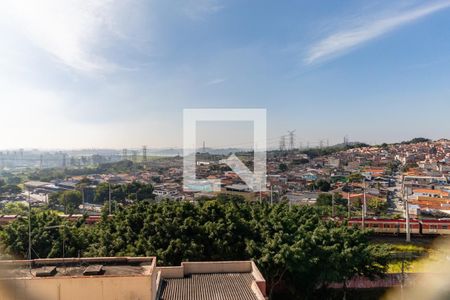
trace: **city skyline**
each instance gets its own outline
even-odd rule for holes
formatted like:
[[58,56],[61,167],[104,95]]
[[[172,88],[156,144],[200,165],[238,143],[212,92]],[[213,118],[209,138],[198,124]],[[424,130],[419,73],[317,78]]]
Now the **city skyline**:
[[[446,120],[450,91],[447,85],[450,43],[446,29],[449,25],[450,1],[406,2],[377,1],[368,3],[330,1],[327,6],[305,2],[291,2],[282,7],[276,4],[233,1],[181,1],[175,6],[159,1],[92,1],[83,5],[76,1],[46,1],[36,3],[25,1],[5,1],[0,4],[0,32],[3,38],[0,48],[0,86],[2,90],[2,116],[0,124],[4,138],[2,148],[78,149],[83,148],[140,148],[142,144],[152,148],[182,147],[182,113],[184,108],[267,108],[268,138],[277,138],[296,128],[297,142],[317,144],[321,138],[332,144],[340,143],[346,134],[354,141],[370,143],[396,142],[422,136],[434,139],[449,137],[450,124]],[[248,137],[236,135],[232,145],[247,142]]]

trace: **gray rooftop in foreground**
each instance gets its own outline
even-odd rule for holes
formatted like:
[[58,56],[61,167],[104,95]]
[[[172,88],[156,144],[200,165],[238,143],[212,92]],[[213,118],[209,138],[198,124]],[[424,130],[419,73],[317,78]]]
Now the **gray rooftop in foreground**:
[[212,274],[194,274],[183,277],[185,278],[164,279],[162,286],[162,290],[160,300],[233,300],[237,299],[248,300],[256,300],[258,299],[251,287],[252,281],[255,279],[251,273],[214,273]]
[[[81,277],[89,275],[98,276],[136,276],[146,274],[148,269],[154,262],[154,258],[150,257],[107,257],[103,258],[77,258],[55,259],[36,259],[31,261],[31,270],[30,267],[30,261],[0,261],[0,279],[10,279],[15,278],[32,279],[38,277],[59,277],[63,276],[76,277]],[[44,274],[49,271],[49,275],[38,275]]]

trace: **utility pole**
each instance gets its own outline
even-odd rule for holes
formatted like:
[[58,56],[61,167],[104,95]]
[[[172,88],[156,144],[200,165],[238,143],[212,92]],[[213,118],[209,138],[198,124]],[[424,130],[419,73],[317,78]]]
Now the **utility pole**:
[[28,259],[30,262],[30,273],[31,271],[31,266],[32,252],[32,248],[31,229],[31,198],[30,191],[28,191]]
[[261,204],[262,202],[262,183],[260,180],[259,187],[259,198]]
[[109,196],[109,215],[111,215],[111,184],[108,180],[109,194],[108,192]]
[[405,206],[406,214],[406,242],[411,242],[410,221],[409,210],[408,200],[408,196],[409,198],[408,192],[406,192]]
[[351,207],[350,194],[350,190],[347,195],[348,205],[348,219],[350,219],[351,215]]
[[402,196],[404,203],[405,212],[406,224],[406,242],[410,242],[411,241],[410,224],[409,207],[408,202],[408,193],[407,189],[405,190],[404,178],[402,175]]
[[331,202],[332,206],[332,218],[336,217],[335,216],[335,195],[336,194],[332,193],[332,204]]
[[364,177],[363,182],[364,186],[363,187],[363,197],[362,214],[362,228],[364,231],[365,226],[365,222],[366,206],[366,182]]
[[65,257],[65,248],[66,234],[65,230],[67,226],[66,224],[61,224],[63,225],[48,226],[43,228],[47,230],[50,229],[61,229],[61,227],[63,231],[62,232],[61,239],[62,237],[62,259],[65,271],[66,272]]
[[273,204],[273,187],[271,183],[270,185],[270,200],[272,206]]
[[85,211],[85,196],[84,189],[85,188],[81,187],[82,201],[83,211]]
[[66,197],[65,193],[63,193],[63,197],[64,207],[64,214],[67,214],[67,206]]

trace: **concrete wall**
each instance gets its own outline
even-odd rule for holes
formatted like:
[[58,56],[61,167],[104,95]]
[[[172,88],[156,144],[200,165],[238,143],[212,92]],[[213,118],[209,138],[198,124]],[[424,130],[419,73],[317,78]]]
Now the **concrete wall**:
[[160,271],[163,278],[181,278],[188,274],[227,273],[247,273],[252,272],[252,261],[217,261],[215,262],[182,262],[181,266],[173,267],[160,267],[156,269]]
[[[155,300],[157,292],[157,283],[156,258],[128,257],[114,257],[110,258],[70,258],[65,260],[66,263],[106,263],[110,262],[123,263],[126,268],[126,263],[138,263],[151,262],[151,264],[143,266],[144,272],[139,275],[110,275],[88,276],[65,276],[43,277],[30,277],[6,279],[0,277],[0,300],[79,300],[98,300]],[[22,267],[29,264],[31,261],[2,261],[5,266]],[[36,265],[57,264],[58,259],[41,259],[32,261]]]
[[64,277],[42,278],[7,280],[0,281],[0,300],[16,300],[20,299],[39,300],[95,300],[111,300],[115,299],[120,300],[130,299],[137,300],[154,300],[154,295],[152,289],[154,285],[151,281],[152,276],[132,276],[126,277],[122,276],[106,277],[94,276],[89,278],[79,277]]

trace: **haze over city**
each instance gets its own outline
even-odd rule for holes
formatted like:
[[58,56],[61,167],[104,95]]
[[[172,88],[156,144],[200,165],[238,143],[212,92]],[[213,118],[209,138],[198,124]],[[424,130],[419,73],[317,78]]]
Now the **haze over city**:
[[[449,105],[450,47],[450,1],[345,1],[327,1],[327,6],[317,2],[291,1],[285,4],[244,1],[194,0],[174,2],[129,0],[125,1],[39,1],[7,0],[0,3],[0,68],[2,148],[82,148],[165,147],[182,147],[182,108],[241,107],[267,109],[268,138],[278,144],[278,137],[296,128],[297,142],[316,144],[321,140],[329,140],[330,144],[340,143],[346,134],[355,141],[374,143],[403,141],[418,136],[436,139],[449,136],[450,124],[447,120]],[[235,134],[232,142],[219,141],[210,133],[208,146],[237,145],[248,142],[248,134]]]

